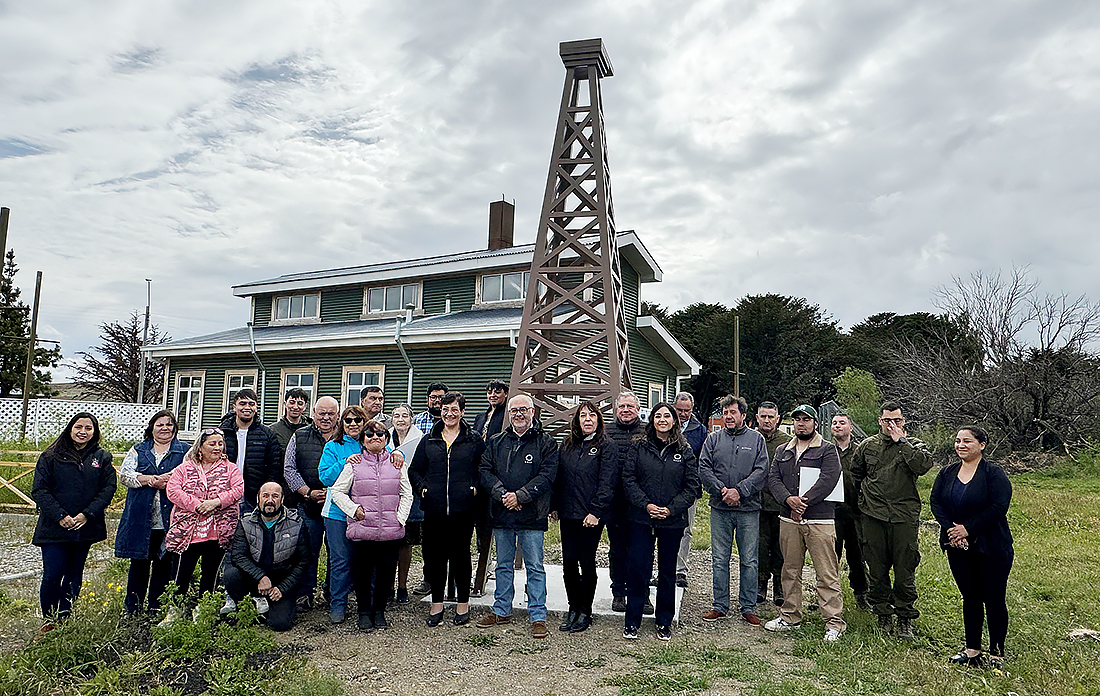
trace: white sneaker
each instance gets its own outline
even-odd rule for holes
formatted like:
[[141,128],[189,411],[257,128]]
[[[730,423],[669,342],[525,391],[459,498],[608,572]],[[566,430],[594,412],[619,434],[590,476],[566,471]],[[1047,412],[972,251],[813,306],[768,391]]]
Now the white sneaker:
[[824,637],[824,641],[832,643],[838,642],[841,636],[841,632],[832,628],[826,630]]
[[177,607],[173,606],[168,608],[168,610],[164,619],[158,623],[158,627],[166,627],[171,625],[178,621],[182,616],[182,610]]
[[778,617],[765,623],[764,627],[766,630],[775,632],[790,631],[798,627],[800,625],[786,622],[782,617]]
[[257,612],[262,615],[267,613],[269,609],[269,602],[267,598],[262,596],[258,596],[253,598],[253,599]]
[[227,615],[235,611],[237,607],[236,603],[231,597],[227,596],[224,604],[222,608],[220,609],[219,614],[223,616]]

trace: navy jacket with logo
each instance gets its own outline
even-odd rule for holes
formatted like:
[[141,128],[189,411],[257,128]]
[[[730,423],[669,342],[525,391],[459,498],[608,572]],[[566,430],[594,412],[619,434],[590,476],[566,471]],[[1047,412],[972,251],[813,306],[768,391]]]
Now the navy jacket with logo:
[[[550,512],[550,498],[559,463],[558,443],[535,422],[522,436],[517,435],[511,426],[489,440],[481,458],[480,476],[483,487],[490,493],[490,520],[493,528],[547,530],[547,518]],[[521,510],[509,510],[503,505],[502,496],[508,492],[515,492],[521,506]]]

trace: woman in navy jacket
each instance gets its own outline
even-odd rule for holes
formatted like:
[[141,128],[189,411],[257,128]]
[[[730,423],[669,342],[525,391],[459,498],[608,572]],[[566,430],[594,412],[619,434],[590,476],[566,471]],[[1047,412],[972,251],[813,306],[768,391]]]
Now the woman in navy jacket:
[[654,542],[657,546],[658,574],[655,615],[657,637],[661,640],[671,640],[671,622],[674,616],[676,559],[684,529],[688,523],[688,509],[700,495],[700,481],[698,465],[691,447],[681,432],[677,418],[670,404],[662,401],[653,408],[643,437],[633,441],[628,452],[622,474],[622,486],[629,504],[631,569],[629,581],[628,605],[624,625],[624,638],[637,639],[652,566]]
[[1011,498],[1011,484],[1002,469],[982,458],[989,436],[977,426],[966,426],[958,431],[954,449],[962,461],[943,468],[937,477],[930,495],[930,509],[941,527],[940,546],[946,551],[953,575],[962,595],[965,633],[965,648],[949,660],[954,663],[975,666],[985,665],[982,655],[983,624],[988,617],[990,640],[989,655],[993,668],[999,668],[1003,660],[1008,621],[1006,598],[1007,581],[1014,556],[1011,534],[1006,517]]
[[32,543],[42,548],[43,568],[40,596],[43,617],[48,619],[67,617],[81,587],[85,564],[91,544],[105,539],[107,535],[104,513],[115,493],[117,480],[110,453],[100,448],[100,427],[95,415],[82,411],[73,416],[57,439],[41,454],[36,465],[31,495],[40,509]]
[[604,525],[604,519],[611,504],[619,479],[616,444],[606,436],[604,422],[597,403],[587,400],[579,406],[570,423],[569,433],[561,448],[559,468],[552,497],[552,515],[560,520],[564,580],[570,609],[558,630],[574,633],[584,632],[591,624],[592,603],[597,583],[596,568],[596,553]]
[[172,470],[181,463],[190,445],[177,439],[178,422],[171,410],[162,410],[152,416],[144,433],[144,439],[130,448],[124,459],[119,478],[128,490],[124,509],[115,538],[115,556],[131,559],[129,569],[124,609],[127,615],[142,611],[148,592],[148,608],[151,614],[160,608],[159,598],[175,574],[176,555],[166,552],[164,544],[166,531],[169,527],[172,504],[165,491]]

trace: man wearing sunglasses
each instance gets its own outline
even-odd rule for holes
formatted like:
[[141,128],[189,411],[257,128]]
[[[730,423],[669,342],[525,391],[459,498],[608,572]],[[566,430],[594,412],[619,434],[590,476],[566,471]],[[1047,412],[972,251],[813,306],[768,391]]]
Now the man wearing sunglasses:
[[478,622],[478,627],[487,628],[511,622],[514,591],[514,561],[517,547],[522,549],[526,567],[528,612],[531,621],[530,636],[541,639],[547,637],[546,614],[546,578],[543,563],[543,544],[551,502],[550,498],[559,463],[558,443],[534,421],[533,399],[525,394],[517,394],[508,403],[510,427],[489,441],[481,459],[480,472],[482,486],[489,491],[490,511],[497,553],[495,601],[493,610]]
[[[851,466],[853,485],[859,492],[858,507],[861,514],[864,559],[867,563],[869,587],[868,599],[878,620],[878,628],[885,633],[893,632],[895,614],[897,618],[897,636],[905,641],[914,639],[912,621],[920,615],[915,606],[917,595],[915,572],[920,559],[917,540],[920,521],[921,500],[916,485],[917,479],[932,468],[932,455],[922,443],[907,436],[906,423],[899,403],[883,404],[879,421],[881,432],[864,440],[854,454]],[[891,567],[894,573],[892,587],[890,577]]]

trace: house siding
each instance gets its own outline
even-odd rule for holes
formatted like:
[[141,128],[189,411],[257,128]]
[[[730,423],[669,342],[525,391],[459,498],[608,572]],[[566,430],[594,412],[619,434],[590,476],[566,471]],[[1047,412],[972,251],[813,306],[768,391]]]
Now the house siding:
[[463,275],[429,279],[423,280],[423,294],[422,309],[427,314],[442,314],[445,310],[446,296],[450,294],[451,304],[451,311],[461,311],[468,310],[474,305],[477,275]]
[[354,321],[362,318],[364,291],[363,286],[349,286],[322,290],[320,307],[321,321],[326,322]]

